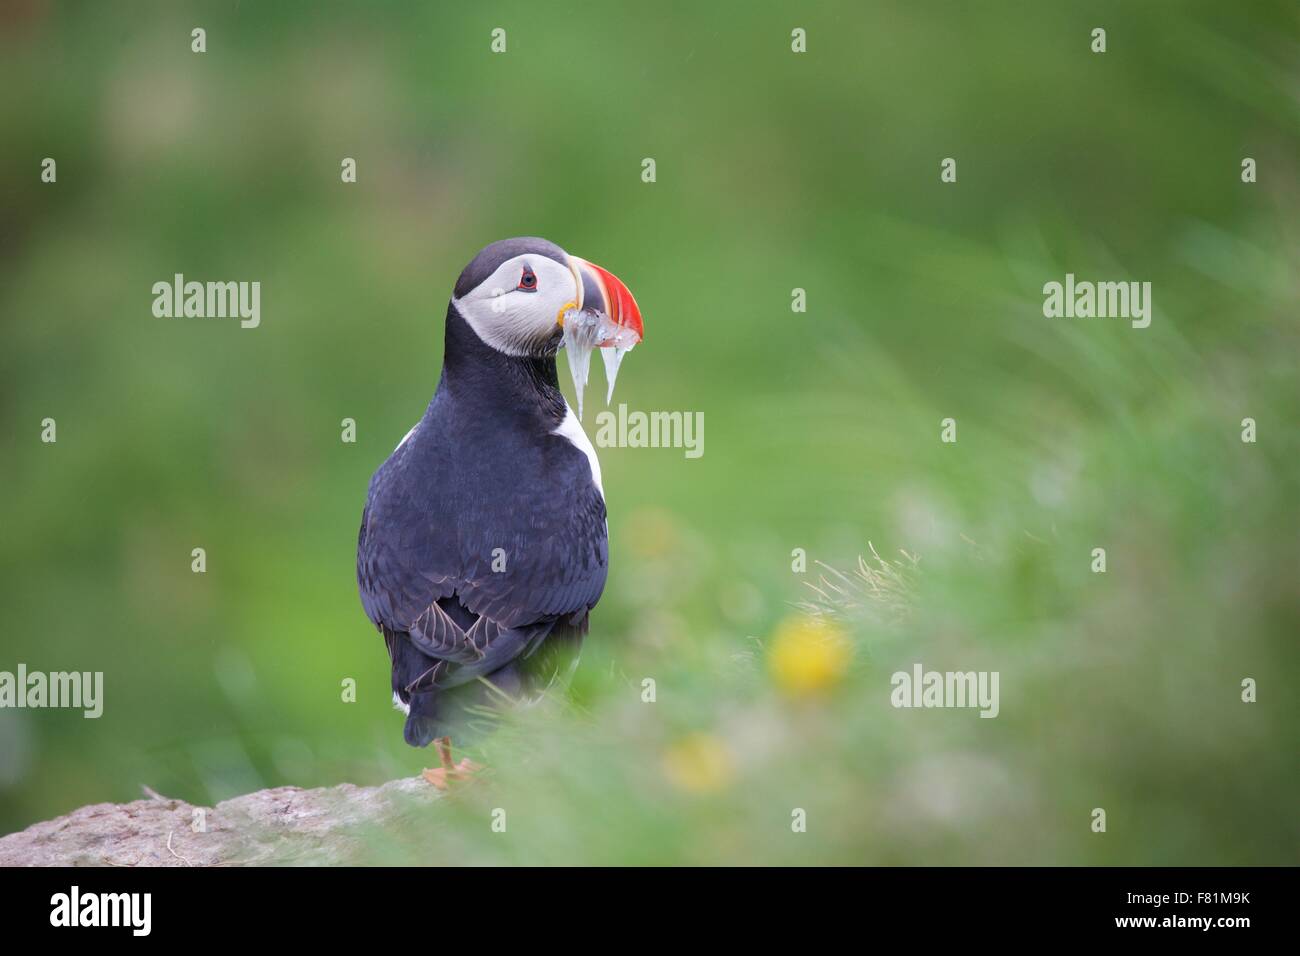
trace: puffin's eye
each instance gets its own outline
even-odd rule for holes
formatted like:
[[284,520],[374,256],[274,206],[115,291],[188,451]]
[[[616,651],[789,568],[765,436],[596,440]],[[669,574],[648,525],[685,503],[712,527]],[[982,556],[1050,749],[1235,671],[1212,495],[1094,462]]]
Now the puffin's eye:
[[516,290],[528,292],[533,292],[537,291],[537,278],[533,271],[529,267],[525,266]]

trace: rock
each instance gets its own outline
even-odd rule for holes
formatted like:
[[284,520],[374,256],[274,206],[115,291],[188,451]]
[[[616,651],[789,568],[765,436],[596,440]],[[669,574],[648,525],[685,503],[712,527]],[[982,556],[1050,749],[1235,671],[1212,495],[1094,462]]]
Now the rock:
[[0,866],[135,866],[342,865],[360,863],[374,854],[376,839],[401,821],[420,815],[439,794],[421,777],[394,780],[377,787],[359,787],[349,784],[317,789],[286,787],[257,791],[204,808],[155,795],[127,804],[92,804],[0,839]]

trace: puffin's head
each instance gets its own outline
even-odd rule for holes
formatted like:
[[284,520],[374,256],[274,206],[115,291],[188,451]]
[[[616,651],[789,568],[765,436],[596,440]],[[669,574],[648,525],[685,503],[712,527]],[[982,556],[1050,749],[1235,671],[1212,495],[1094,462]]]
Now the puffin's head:
[[496,241],[479,252],[459,276],[451,303],[480,338],[491,347],[511,356],[536,356],[554,354],[562,341],[564,316],[569,312],[586,308],[602,311],[616,324],[632,331],[639,342],[643,333],[641,314],[632,294],[618,278],[599,266],[572,255],[543,238],[527,237]]

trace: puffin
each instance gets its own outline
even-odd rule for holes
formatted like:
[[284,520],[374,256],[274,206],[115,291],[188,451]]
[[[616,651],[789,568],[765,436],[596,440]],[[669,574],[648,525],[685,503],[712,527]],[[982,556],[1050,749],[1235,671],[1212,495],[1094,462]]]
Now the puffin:
[[459,275],[447,308],[442,375],[423,415],[372,474],[358,536],[356,573],[362,607],[387,645],[394,705],[405,714],[404,740],[416,748],[437,741],[440,765],[423,773],[440,790],[477,769],[468,758],[452,763],[452,742],[464,747],[490,729],[502,708],[536,702],[555,682],[569,679],[607,576],[609,558],[607,517],[600,467],[594,448],[558,385],[556,358],[565,341],[565,318],[597,314],[616,335],[592,343],[601,348],[642,340],[641,312],[627,286],[610,272],[540,237],[497,240],[479,251]]

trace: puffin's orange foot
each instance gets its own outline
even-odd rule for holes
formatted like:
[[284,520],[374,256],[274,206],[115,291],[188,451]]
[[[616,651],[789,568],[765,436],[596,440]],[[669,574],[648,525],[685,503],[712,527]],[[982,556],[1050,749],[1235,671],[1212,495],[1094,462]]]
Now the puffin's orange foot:
[[446,790],[452,782],[461,782],[469,780],[480,767],[465,757],[453,767],[441,767],[422,770],[422,777],[439,790]]
[[448,772],[446,768],[439,767],[439,768],[426,769],[422,771],[423,778],[439,790],[448,790]]
[[422,777],[439,790],[446,790],[451,782],[468,779],[479,767],[467,758],[463,758],[460,762],[452,765],[450,738],[445,737],[437,739],[437,747],[442,765],[437,768],[423,770]]

